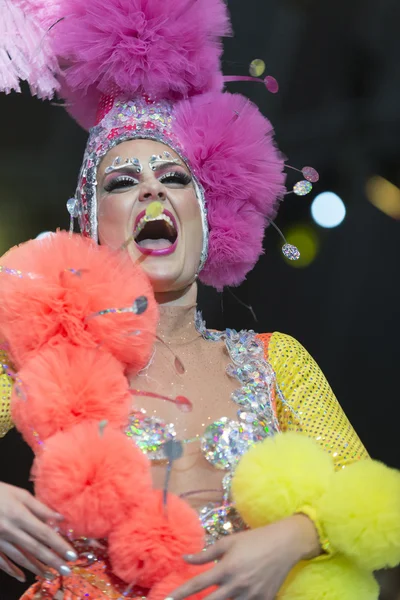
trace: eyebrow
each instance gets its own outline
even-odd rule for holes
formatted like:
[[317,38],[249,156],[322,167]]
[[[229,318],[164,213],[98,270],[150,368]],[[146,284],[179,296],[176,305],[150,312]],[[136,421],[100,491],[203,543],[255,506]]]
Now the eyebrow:
[[[108,177],[116,173],[120,172],[121,173],[129,171],[136,176],[136,178],[141,174],[137,172],[137,167],[136,167],[132,165],[126,164],[117,169],[113,169],[108,172],[104,171],[104,174],[102,180],[103,182]],[[112,167],[112,165],[108,165],[110,166],[105,169]]]
[[177,164],[176,162],[172,161],[164,160],[166,161],[157,161],[157,162],[154,169],[150,169],[154,172],[160,170],[166,167],[171,167],[175,168],[178,167],[176,166],[185,168],[185,165],[182,161],[181,164]]
[[[156,165],[154,171],[152,168],[152,172],[156,172],[168,167],[174,168],[179,167],[189,171],[189,175],[192,176],[189,170],[183,162],[179,165],[175,162],[166,160],[165,161],[161,161]],[[105,171],[102,181],[104,182],[106,178],[117,172],[123,173],[128,171],[131,172],[138,178],[138,175],[142,175],[137,173],[136,169],[133,165],[125,164],[118,169],[113,170],[107,173]],[[113,165],[109,165],[110,168]]]

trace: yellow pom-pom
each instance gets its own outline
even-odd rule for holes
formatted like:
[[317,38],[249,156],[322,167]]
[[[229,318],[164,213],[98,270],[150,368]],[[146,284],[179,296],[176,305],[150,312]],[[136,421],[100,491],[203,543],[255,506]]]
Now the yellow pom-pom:
[[243,519],[252,528],[263,526],[292,515],[306,505],[314,505],[316,501],[326,490],[334,471],[332,459],[312,440],[301,434],[292,432],[277,435],[257,444],[244,455],[235,472],[232,485],[233,499]]
[[306,562],[300,563],[292,570],[278,595],[278,600],[379,600],[379,587],[373,575],[359,568],[343,556],[337,556],[323,562]]
[[363,568],[370,570],[396,566],[400,561],[400,473],[376,461],[366,460],[349,466],[334,474],[328,491],[318,502],[317,511],[326,533],[334,548],[351,558]]
[[146,210],[146,217],[149,219],[154,219],[161,215],[163,212],[163,207],[162,203],[158,201],[155,201],[150,203]]

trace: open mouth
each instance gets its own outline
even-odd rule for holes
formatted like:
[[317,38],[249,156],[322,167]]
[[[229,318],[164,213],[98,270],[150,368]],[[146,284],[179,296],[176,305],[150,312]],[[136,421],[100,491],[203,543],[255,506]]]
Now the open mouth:
[[163,255],[172,253],[176,249],[178,234],[176,220],[172,214],[165,209],[162,214],[150,220],[144,211],[138,215],[135,224],[134,238],[136,244],[142,252],[146,254]]

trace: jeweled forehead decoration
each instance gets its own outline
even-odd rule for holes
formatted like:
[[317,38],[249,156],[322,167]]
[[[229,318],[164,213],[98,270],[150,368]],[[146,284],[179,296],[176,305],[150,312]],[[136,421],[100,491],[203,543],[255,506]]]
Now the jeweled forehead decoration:
[[175,164],[179,166],[183,166],[183,161],[178,158],[173,157],[170,152],[166,151],[162,154],[158,155],[153,155],[150,157],[149,164],[150,169],[154,171],[165,164]]
[[137,173],[142,173],[143,167],[140,162],[138,158],[126,158],[124,161],[121,157],[117,156],[114,160],[112,164],[105,169],[105,173],[108,174],[117,171],[121,170],[127,167],[133,167]]

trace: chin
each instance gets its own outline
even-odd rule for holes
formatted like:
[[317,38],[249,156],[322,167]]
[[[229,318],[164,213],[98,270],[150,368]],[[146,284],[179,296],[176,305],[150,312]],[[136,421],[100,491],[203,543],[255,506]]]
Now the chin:
[[141,266],[146,273],[149,279],[155,293],[159,293],[177,291],[186,287],[187,287],[181,280],[181,273],[174,270],[169,271],[164,269],[160,269],[158,265],[154,266],[146,265],[145,261]]

